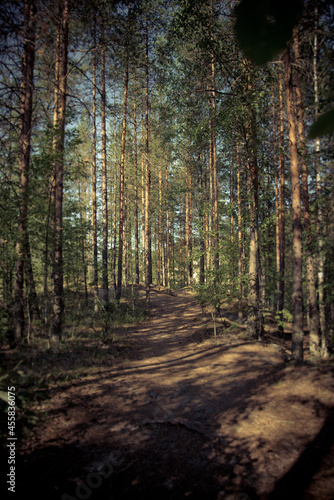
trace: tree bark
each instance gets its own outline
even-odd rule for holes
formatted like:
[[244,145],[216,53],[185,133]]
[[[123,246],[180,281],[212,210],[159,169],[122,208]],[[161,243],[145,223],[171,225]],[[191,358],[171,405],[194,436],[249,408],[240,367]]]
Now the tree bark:
[[15,322],[14,338],[15,342],[19,342],[25,334],[24,291],[24,274],[25,260],[27,259],[28,227],[28,193],[31,139],[32,117],[33,85],[34,64],[35,56],[35,26],[36,4],[35,0],[25,0],[24,7],[24,40],[22,62],[21,96],[20,111],[19,154],[19,218],[17,234],[15,271],[14,298]]
[[[301,153],[302,196],[304,211],[304,224],[303,229],[306,234],[306,262],[308,301],[309,331],[309,348],[311,353],[317,356],[320,356],[319,316],[317,305],[317,296],[314,270],[313,251],[313,242],[311,226],[311,221],[309,204],[308,177],[306,158],[307,153],[306,148],[306,143],[304,127],[304,117],[302,95],[300,77],[297,69],[295,76],[297,113],[299,142]],[[297,30],[295,30],[294,44],[295,60],[298,69],[300,61],[299,50],[299,43]]]
[[283,88],[283,79],[281,71],[279,71],[279,121],[278,144],[278,162],[279,166],[278,171],[278,181],[279,185],[278,190],[278,216],[277,227],[278,231],[277,252],[277,311],[279,319],[278,331],[280,336],[283,336],[284,332],[283,321],[283,314],[285,294],[285,172],[284,149],[284,123]]
[[106,100],[105,77],[105,51],[104,28],[102,26],[101,49],[101,121],[102,143],[102,205],[103,219],[102,223],[103,227],[102,256],[102,301],[104,305],[107,305],[109,300],[108,265],[108,193],[107,170],[107,156],[106,145],[107,141],[106,134]]
[[[114,186],[113,193],[113,206],[114,214],[112,228],[112,241],[113,239],[112,248],[112,260],[111,258],[112,276],[113,283],[115,294],[116,292],[117,285],[116,266],[117,254],[116,250],[117,242],[117,222],[116,218],[117,210],[117,188],[116,190],[117,182],[118,170],[117,165],[118,167],[117,156],[117,126],[116,115],[115,113],[114,122],[114,169],[113,176],[114,174],[113,182]],[[114,97],[114,103],[115,101],[115,95]]]
[[244,288],[244,259],[243,230],[243,201],[241,185],[241,167],[240,148],[239,139],[237,136],[236,151],[237,173],[237,192],[238,214],[238,281],[239,285],[238,296],[238,316],[240,321],[243,317],[243,310]]
[[137,117],[136,94],[136,71],[134,65],[134,102],[133,106],[134,128],[134,156],[135,178],[135,282],[139,285],[140,279],[139,253],[139,239],[138,216],[138,210],[139,212],[138,203],[138,163],[137,140]]
[[164,209],[163,196],[162,167],[161,162],[159,162],[159,210],[160,208],[159,223],[160,226],[159,231],[159,237],[161,252],[161,258],[159,254],[159,265],[161,260],[161,281],[163,286],[167,285],[166,284],[166,280],[165,259],[165,252],[164,229]]
[[187,285],[191,285],[192,281],[192,226],[191,222],[192,214],[191,184],[191,177],[189,161],[190,163],[189,151],[188,153],[188,160],[186,166],[186,217],[185,221],[186,225],[186,232],[185,236],[186,240],[186,247],[185,251],[186,261],[186,265]]
[[26,256],[24,268],[25,280],[27,292],[28,305],[29,311],[29,316],[32,324],[35,321],[40,318],[40,314],[38,304],[38,300],[33,272],[32,261],[31,256],[30,245],[30,241],[28,232],[26,232],[26,242],[25,246],[26,252]]
[[289,133],[290,151],[290,165],[291,173],[292,195],[293,229],[293,294],[292,298],[293,306],[293,321],[292,344],[292,358],[297,363],[303,363],[303,340],[304,336],[303,325],[303,301],[302,278],[302,232],[301,213],[299,173],[297,143],[297,135],[293,96],[292,70],[289,47],[284,54],[285,79],[287,115]]
[[170,233],[169,200],[169,193],[168,172],[168,163],[166,163],[166,224],[167,240],[166,245],[167,243],[167,287],[170,293],[171,291],[171,274],[170,270],[171,264],[171,256]]
[[[145,176],[145,164],[144,153],[142,153],[141,166],[141,183],[142,197],[141,195],[142,201],[142,212],[141,216],[142,220],[142,279],[143,283],[146,283],[146,228],[145,215],[146,199]],[[143,131],[144,125],[142,127],[143,151],[145,150],[145,136]]]
[[98,255],[97,232],[97,183],[96,148],[96,68],[97,64],[96,49],[96,15],[94,21],[94,41],[93,70],[93,90],[92,113],[92,120],[93,124],[92,137],[92,233],[93,255],[93,278],[95,298],[97,299],[98,295]]
[[205,280],[205,237],[204,239],[205,233],[205,202],[206,198],[205,189],[205,184],[202,153],[200,153],[200,186],[201,194],[199,215],[200,219],[200,239],[199,243],[200,247],[200,272],[199,276],[200,280],[200,284],[204,284]]
[[[316,213],[316,219],[318,246],[318,285],[319,307],[319,318],[321,342],[320,353],[322,358],[327,358],[329,355],[326,323],[325,302],[324,279],[324,269],[325,259],[323,233],[323,207],[321,181],[321,160],[320,156],[321,148],[321,142],[319,137],[315,139],[314,147],[315,149],[315,163],[316,185],[317,208]],[[315,25],[313,51],[313,68],[314,90],[315,118],[317,118],[319,113],[319,100],[318,77],[318,8],[316,5],[315,12]]]
[[259,261],[258,222],[258,195],[257,163],[254,158],[248,165],[248,183],[250,195],[249,209],[250,213],[250,238],[249,261],[249,274],[248,299],[247,334],[253,338],[260,338],[263,333],[261,329],[262,322],[260,318],[260,293],[259,270]]
[[123,109],[122,136],[121,143],[121,152],[120,175],[120,201],[119,210],[120,214],[119,221],[119,234],[118,257],[118,271],[117,280],[116,299],[120,300],[122,293],[122,284],[123,262],[124,225],[125,221],[125,198],[124,200],[125,192],[125,163],[126,141],[127,110],[128,91],[129,69],[128,53],[127,57],[125,73],[124,94]]
[[146,23],[146,50],[145,65],[146,85],[145,98],[146,96],[145,119],[145,225],[146,253],[146,274],[145,278],[146,288],[146,300],[149,301],[150,293],[150,286],[152,278],[152,258],[151,251],[150,210],[150,190],[151,178],[149,158],[149,54],[148,31],[148,26]]
[[55,103],[54,116],[55,136],[53,145],[55,158],[54,163],[54,242],[53,269],[53,310],[52,339],[60,341],[62,336],[62,326],[64,306],[63,293],[63,188],[65,125],[66,111],[67,75],[68,49],[69,11],[68,0],[65,0],[58,4],[59,10],[58,38],[56,60],[56,80]]
[[[210,121],[211,137],[212,172],[213,194],[213,228],[214,232],[213,247],[213,256],[214,268],[218,273],[219,267],[219,228],[218,205],[218,189],[217,166],[216,132],[216,119],[215,117],[216,111],[215,72],[215,61],[214,54],[212,51],[211,62],[211,83],[212,87],[211,92],[212,112]],[[213,40],[213,0],[211,0],[211,40]]]
[[250,232],[249,269],[248,302],[247,331],[248,335],[253,338],[260,338],[263,334],[263,319],[261,307],[260,286],[260,261],[258,231],[258,169],[257,150],[256,125],[256,119],[255,112],[252,101],[252,86],[250,73],[248,74],[246,88],[248,101],[246,105],[245,114],[246,148],[247,146],[247,172],[249,191]]

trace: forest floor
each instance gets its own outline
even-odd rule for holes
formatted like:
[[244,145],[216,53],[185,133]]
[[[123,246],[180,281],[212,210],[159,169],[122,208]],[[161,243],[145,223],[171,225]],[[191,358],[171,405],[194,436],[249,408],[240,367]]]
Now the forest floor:
[[[213,338],[212,327],[189,291],[183,288],[170,295],[163,290],[154,288],[151,297],[151,316],[148,321],[124,329],[123,343],[99,347],[100,351],[108,349],[109,355],[98,357],[96,347],[93,354],[99,363],[87,360],[85,370],[77,371],[75,352],[64,357],[54,355],[54,362],[66,377],[59,383],[49,384],[49,399],[35,403],[35,411],[47,416],[39,422],[33,434],[21,442],[17,478],[17,498],[44,498],[48,500],[99,499],[113,500],[152,499],[201,499],[205,500],[290,499],[329,500],[334,498],[334,367],[332,362],[318,363],[307,360],[304,366],[296,367],[286,361],[285,354],[290,345],[268,334],[263,342],[248,340],[244,329],[219,327],[217,338]],[[45,369],[35,361],[33,370]],[[230,313],[230,320],[238,318]]]

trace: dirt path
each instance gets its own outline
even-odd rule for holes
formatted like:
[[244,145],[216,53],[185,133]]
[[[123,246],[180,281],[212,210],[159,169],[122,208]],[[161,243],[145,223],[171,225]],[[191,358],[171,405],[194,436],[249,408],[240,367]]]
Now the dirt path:
[[129,357],[86,378],[73,381],[61,390],[56,390],[44,409],[49,412],[50,419],[39,428],[36,439],[26,445],[19,488],[24,492],[28,480],[37,498],[70,500],[74,498],[125,499],[265,499],[269,498],[329,500],[334,497],[334,383],[332,366],[294,368],[285,363],[276,345],[248,341],[244,336],[227,333],[215,342],[212,338],[199,343],[199,329],[203,321],[200,308],[185,291],[171,297],[156,290],[152,297],[152,317],[150,321],[128,331],[131,348]]

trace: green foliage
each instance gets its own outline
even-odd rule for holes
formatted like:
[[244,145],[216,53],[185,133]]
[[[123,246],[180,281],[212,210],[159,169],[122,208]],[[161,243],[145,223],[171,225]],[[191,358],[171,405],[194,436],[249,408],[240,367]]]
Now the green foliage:
[[293,317],[292,313],[288,310],[283,308],[281,316],[280,314],[276,314],[275,318],[277,321],[278,326],[282,326],[284,328],[286,325],[286,323],[291,323],[293,318]]
[[214,324],[214,335],[216,338],[216,326],[217,314],[219,311],[220,305],[222,301],[226,296],[226,291],[224,286],[222,282],[222,276],[221,269],[217,271],[211,271],[211,273],[207,273],[207,279],[206,283],[202,284],[198,284],[194,286],[195,292],[195,298],[201,307],[203,314],[208,307],[211,314]]
[[134,299],[130,302],[122,302],[114,300],[105,305],[99,302],[99,311],[98,315],[93,314],[91,326],[103,343],[109,344],[114,342],[118,333],[120,330],[120,325],[138,323],[147,320],[150,312]]
[[209,279],[206,283],[202,284],[197,284],[194,286],[195,292],[195,297],[197,301],[201,307],[203,312],[204,312],[207,307],[210,306],[214,308],[219,308],[221,300],[224,298],[225,294],[220,283],[214,281]]
[[303,0],[242,0],[235,9],[237,18],[235,26],[236,35],[241,49],[249,60],[258,65],[262,65],[270,61],[282,51],[283,51],[292,35],[294,26],[297,24],[303,10]]
[[49,398],[44,377],[38,373],[26,367],[22,366],[23,360],[20,360],[12,369],[2,369],[0,373],[0,436],[4,438],[3,442],[6,442],[7,419],[8,409],[8,385],[15,387],[15,435],[19,440],[32,432],[35,425],[40,422],[45,418],[45,414],[39,413],[35,407],[36,403],[44,401]]

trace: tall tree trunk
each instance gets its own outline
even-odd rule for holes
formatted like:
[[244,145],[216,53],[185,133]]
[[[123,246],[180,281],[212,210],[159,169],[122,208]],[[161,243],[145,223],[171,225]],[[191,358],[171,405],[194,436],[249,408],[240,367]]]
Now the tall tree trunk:
[[93,67],[93,91],[92,114],[93,127],[92,134],[92,209],[92,233],[93,255],[93,277],[95,300],[97,300],[98,294],[98,255],[97,232],[97,181],[96,150],[96,68],[97,64],[96,49],[96,15],[94,21],[94,44]]
[[200,153],[200,186],[201,194],[199,215],[200,219],[200,239],[199,243],[200,247],[200,277],[199,275],[200,280],[200,284],[204,284],[205,280],[205,237],[204,239],[205,233],[205,195],[205,181],[204,174],[202,153]]
[[59,11],[58,39],[56,59],[56,83],[54,121],[55,128],[54,149],[55,160],[54,165],[55,178],[54,185],[54,233],[53,280],[53,313],[52,336],[53,340],[61,340],[62,334],[62,326],[64,305],[63,294],[63,186],[64,164],[65,119],[66,115],[67,70],[68,54],[69,7],[68,0],[58,3]]
[[[142,273],[143,283],[146,283],[146,229],[145,214],[146,200],[145,177],[145,163],[144,154],[143,152],[141,162],[141,183],[142,197],[141,195],[142,201],[142,258]],[[143,146],[143,150],[145,150],[145,136],[142,131],[144,141]]]
[[248,299],[247,334],[253,338],[260,338],[262,332],[260,327],[262,322],[261,322],[259,317],[260,309],[260,293],[259,270],[259,263],[258,218],[258,188],[257,163],[254,158],[248,163],[248,182],[250,197],[249,205],[250,217],[250,238],[249,261],[249,274]]
[[[317,208],[317,224],[318,252],[318,284],[319,306],[319,317],[321,341],[321,357],[327,358],[329,355],[326,322],[324,287],[324,265],[325,261],[324,252],[323,229],[324,224],[323,219],[323,208],[321,182],[321,157],[320,159],[321,145],[320,139],[319,137],[315,139],[315,162],[316,184]],[[315,103],[315,118],[317,118],[319,113],[319,100],[318,77],[318,8],[316,5],[315,12],[315,26],[314,35],[313,58],[314,99]]]
[[230,255],[229,262],[228,283],[228,295],[232,292],[233,294],[234,282],[234,197],[233,174],[231,168],[229,177],[230,185],[230,225],[229,229],[230,237]]
[[139,253],[139,239],[138,216],[138,210],[139,212],[138,203],[138,181],[139,183],[138,174],[138,164],[137,141],[137,118],[136,95],[136,70],[134,66],[134,102],[133,114],[134,120],[134,156],[135,178],[135,281],[138,285],[140,281]]
[[145,98],[146,96],[145,121],[145,220],[146,228],[145,226],[146,250],[146,274],[145,278],[146,288],[146,300],[149,301],[150,293],[150,286],[152,278],[152,256],[151,251],[150,210],[150,190],[151,178],[149,158],[149,58],[148,29],[148,24],[146,24],[146,54],[145,63],[146,85]]
[[193,223],[194,216],[193,211],[192,189],[192,179],[191,170],[189,173],[189,228],[189,246],[190,244],[189,254],[190,258],[189,267],[190,285],[192,283],[193,275],[193,250],[194,244]]
[[[120,177],[119,206],[119,234],[118,257],[118,262],[117,285],[115,296],[117,300],[121,300],[122,290],[123,266],[123,251],[124,239],[126,238],[125,231],[126,214],[125,199],[125,163],[126,141],[127,113],[128,90],[129,74],[129,47],[127,44],[126,51],[126,62],[125,73],[124,88],[123,113],[121,147]],[[128,8],[128,31],[129,33],[130,16],[131,8],[131,4],[129,1]],[[127,261],[126,256],[125,257],[125,261]]]
[[163,199],[162,188],[163,190],[162,173],[162,166],[160,161],[159,163],[159,207],[160,211],[159,218],[159,226],[160,224],[159,233],[159,238],[161,250],[161,257],[159,257],[159,264],[161,258],[161,281],[163,286],[165,286],[165,278],[166,280],[165,271],[165,255],[164,232],[164,226]]
[[[211,233],[212,226],[211,221],[212,223],[212,218],[209,213],[209,209],[206,209],[205,219],[206,251],[206,268],[207,270],[211,269],[211,241],[212,239],[209,233]],[[207,170],[205,173],[205,197],[206,207],[212,206],[211,201],[212,197],[211,196],[212,191],[211,186],[212,188],[211,164],[211,152],[209,157],[210,159],[210,171],[208,171],[209,164],[207,166]],[[208,179],[210,186],[210,191],[208,185]]]
[[243,318],[243,310],[244,288],[244,256],[243,233],[243,201],[241,185],[241,168],[240,147],[239,138],[237,137],[236,151],[237,173],[237,182],[238,216],[238,280],[239,284],[238,299],[238,316],[240,320]]
[[185,225],[185,244],[186,272],[187,280],[186,284],[191,286],[192,278],[192,245],[190,228],[191,224],[191,179],[190,168],[189,161],[190,163],[189,150],[188,153],[188,158],[186,164],[186,190]]
[[279,265],[279,187],[278,166],[277,161],[278,163],[278,150],[277,143],[278,145],[277,134],[277,121],[276,114],[275,91],[276,89],[273,85],[272,90],[272,112],[273,134],[273,154],[274,176],[274,182],[275,204],[275,236],[276,258],[276,294],[271,301],[273,305],[273,311],[277,312],[276,311],[277,307],[277,293],[278,287]]
[[171,255],[170,234],[170,229],[169,208],[169,193],[168,172],[168,164],[166,161],[166,223],[167,243],[166,241],[167,247],[167,287],[170,293],[171,291],[171,274],[170,270],[171,262],[170,253]]
[[120,180],[120,192],[119,196],[120,201],[119,210],[120,214],[119,221],[119,231],[118,266],[118,273],[116,295],[116,299],[120,300],[122,293],[122,284],[123,262],[123,248],[124,238],[125,206],[125,163],[126,141],[127,112],[128,89],[129,71],[129,65],[128,54],[127,56],[125,74],[124,92],[123,111],[122,133],[121,146]]
[[[212,51],[211,60],[211,82],[212,88],[211,93],[212,111],[210,123],[211,135],[212,174],[213,192],[213,228],[214,232],[213,249],[213,256],[214,268],[218,273],[219,267],[219,228],[218,205],[218,189],[217,166],[216,134],[216,96],[215,87],[216,83],[215,72],[215,61],[214,54]],[[210,1],[211,10],[211,40],[213,41],[214,38],[213,33],[213,0]]]
[[[306,160],[307,153],[304,126],[304,119],[301,84],[298,69],[295,75],[298,128],[299,141],[301,153],[302,193],[302,197],[304,209],[304,224],[303,228],[306,234],[306,262],[308,301],[309,329],[309,350],[318,357],[320,354],[319,319],[319,315],[317,305],[317,297],[314,271],[313,252],[313,244],[309,203],[308,182],[308,176]],[[294,46],[296,68],[299,68],[300,61],[298,33],[295,29]]]
[[290,160],[292,191],[293,232],[293,294],[292,298],[293,306],[293,321],[292,344],[292,358],[298,363],[303,363],[303,339],[304,335],[303,326],[303,301],[302,278],[302,232],[301,213],[299,173],[297,143],[297,135],[293,96],[292,69],[289,47],[284,54],[285,78],[286,96],[287,116],[289,132],[290,152]]
[[102,223],[103,227],[102,256],[102,301],[104,305],[108,304],[109,298],[108,267],[108,193],[107,170],[107,155],[106,146],[107,142],[106,133],[106,99],[105,76],[105,51],[104,28],[102,26],[101,47],[101,121],[102,143],[102,205],[103,219]]
[[15,311],[15,327],[14,336],[15,342],[19,342],[24,335],[25,331],[25,326],[24,303],[23,297],[24,293],[24,273],[25,261],[27,257],[27,249],[28,235],[27,231],[28,221],[28,196],[29,174],[32,119],[33,81],[35,50],[35,27],[36,5],[35,0],[25,0],[24,7],[24,39],[22,63],[21,97],[20,110],[19,156],[19,209],[18,236],[16,246],[15,281],[14,289],[15,293],[14,303]]
[[[115,113],[114,122],[114,173],[113,171],[114,177],[113,182],[114,186],[113,193],[113,205],[114,213],[112,229],[113,234],[112,235],[113,242],[112,247],[112,277],[114,290],[116,294],[117,283],[116,270],[116,264],[117,254],[116,250],[117,242],[117,222],[116,218],[117,210],[117,188],[116,190],[117,182],[118,170],[117,165],[118,167],[117,156],[117,126],[116,115]],[[115,95],[114,97],[114,103],[115,101]]]
[[[87,201],[87,197],[85,196],[86,200],[85,198],[84,203],[82,199],[81,192],[81,184],[79,180],[79,196],[80,214],[81,236],[82,240],[81,245],[81,253],[83,273],[83,278],[85,294],[85,305],[88,306],[88,295],[87,276],[86,253],[86,237],[85,233],[86,219],[86,215],[83,211],[83,202],[86,207]],[[86,192],[86,185],[85,190]]]
[[[123,223],[123,246],[124,250],[123,261],[123,281],[125,289],[127,288],[128,280],[128,240],[127,236],[129,231],[131,235],[130,229],[128,229],[127,206],[128,201],[127,198],[127,193],[125,188],[127,181],[124,175],[124,200]],[[118,301],[120,298],[116,293]],[[121,282],[122,285],[122,279]]]
[[246,121],[245,125],[246,131],[246,143],[248,160],[247,163],[247,171],[249,191],[250,232],[249,276],[248,297],[248,306],[247,329],[248,335],[254,338],[260,338],[263,334],[263,320],[261,307],[260,286],[260,261],[258,231],[258,167],[257,150],[256,125],[256,118],[252,100],[252,90],[251,75],[247,74],[248,81],[246,85],[248,102],[245,110],[246,114]]
[[277,310],[279,317],[279,322],[278,331],[281,336],[284,334],[283,321],[283,314],[285,295],[285,172],[284,149],[284,117],[283,94],[283,79],[281,71],[279,73],[279,123],[278,146],[279,168],[278,181],[279,179],[279,190],[278,194],[279,198],[278,213],[278,249],[277,272],[278,277],[277,286]]

